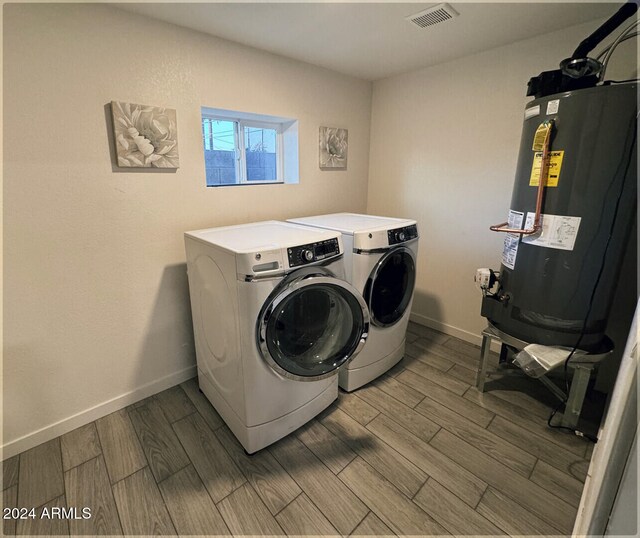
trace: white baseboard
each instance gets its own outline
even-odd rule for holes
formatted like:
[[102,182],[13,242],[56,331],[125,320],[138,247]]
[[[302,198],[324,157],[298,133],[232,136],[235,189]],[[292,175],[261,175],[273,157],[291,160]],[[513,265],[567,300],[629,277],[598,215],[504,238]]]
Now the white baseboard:
[[[411,311],[410,320],[416,323],[433,329],[441,332],[447,335],[452,336],[473,344],[480,346],[482,342],[482,336],[471,332],[442,322]],[[491,350],[498,353],[500,352],[500,345],[496,342],[492,340],[491,343]]]
[[8,442],[2,446],[0,461],[6,459],[73,430],[161,391],[162,391],[196,376],[196,364],[146,384],[134,390],[121,395],[45,427],[14,440]]

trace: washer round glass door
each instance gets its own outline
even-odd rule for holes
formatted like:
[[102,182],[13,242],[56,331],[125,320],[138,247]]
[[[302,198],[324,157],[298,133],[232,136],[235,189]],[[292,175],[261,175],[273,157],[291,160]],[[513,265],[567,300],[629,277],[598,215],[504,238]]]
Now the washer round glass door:
[[411,301],[414,289],[416,274],[414,258],[412,251],[405,247],[399,247],[388,251],[382,256],[372,271],[365,287],[364,293],[371,316],[372,322],[375,326],[388,327],[399,321],[406,311]]
[[337,369],[356,355],[364,344],[368,334],[369,316],[365,302],[358,292],[346,282],[322,273],[307,274],[301,269],[302,276],[290,278],[277,288],[263,308],[258,323],[258,342],[263,358],[280,374],[291,379],[310,381],[324,378],[334,374]]

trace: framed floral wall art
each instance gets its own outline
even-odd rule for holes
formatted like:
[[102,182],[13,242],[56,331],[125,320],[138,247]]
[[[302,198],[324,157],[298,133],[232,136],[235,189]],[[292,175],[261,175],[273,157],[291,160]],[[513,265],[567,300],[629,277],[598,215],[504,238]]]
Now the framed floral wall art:
[[179,168],[176,116],[176,111],[172,109],[122,102],[112,101],[111,105],[113,120],[117,162],[119,167],[140,167]]
[[346,170],[347,166],[348,136],[348,130],[339,128],[320,127],[319,136],[319,165],[322,170]]

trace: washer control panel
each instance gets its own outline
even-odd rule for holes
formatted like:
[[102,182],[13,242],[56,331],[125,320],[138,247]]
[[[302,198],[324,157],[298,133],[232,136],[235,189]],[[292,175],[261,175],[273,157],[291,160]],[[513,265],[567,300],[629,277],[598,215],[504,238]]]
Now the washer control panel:
[[389,245],[393,245],[409,241],[418,237],[417,225],[412,225],[403,227],[387,231],[388,237]]
[[291,247],[287,249],[289,265],[291,268],[323,260],[334,256],[340,254],[340,249],[337,237],[327,240],[299,246]]

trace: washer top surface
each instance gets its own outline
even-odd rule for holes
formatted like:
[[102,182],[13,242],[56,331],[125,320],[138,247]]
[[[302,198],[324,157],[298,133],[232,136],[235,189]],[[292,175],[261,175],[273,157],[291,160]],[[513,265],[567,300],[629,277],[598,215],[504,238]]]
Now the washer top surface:
[[321,215],[291,219],[289,219],[289,222],[304,224],[308,226],[317,226],[338,231],[345,234],[352,235],[358,232],[364,232],[386,230],[416,224],[415,220],[374,216],[361,214],[347,213],[334,213],[336,214]]
[[213,244],[233,253],[244,253],[285,248],[335,238],[339,235],[332,231],[289,223],[276,221],[265,221],[254,223],[184,232],[186,235],[205,242]]

